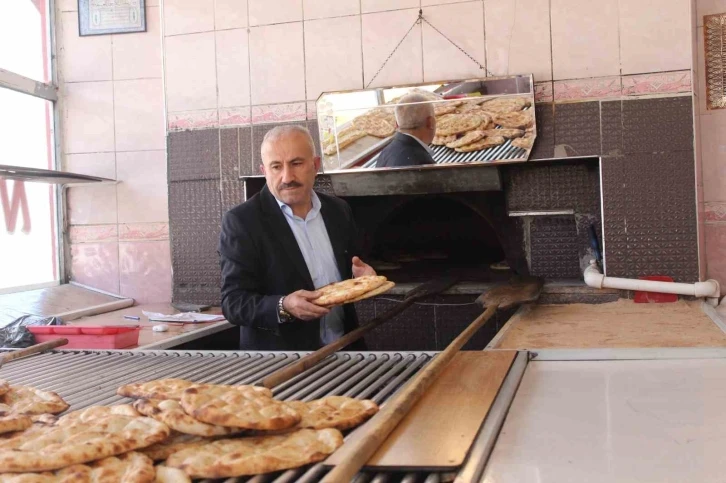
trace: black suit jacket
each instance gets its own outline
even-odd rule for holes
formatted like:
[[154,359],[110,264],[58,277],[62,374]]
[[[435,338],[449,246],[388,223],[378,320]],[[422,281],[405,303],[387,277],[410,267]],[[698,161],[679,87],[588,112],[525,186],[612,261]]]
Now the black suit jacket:
[[[222,310],[229,322],[240,326],[240,350],[314,350],[321,347],[319,332],[320,320],[279,323],[277,305],[280,298],[297,290],[314,290],[312,279],[293,233],[272,193],[266,186],[258,194],[227,212],[223,218],[219,247],[222,276]],[[357,231],[350,207],[343,200],[318,193],[321,204],[321,212],[342,279],[352,278],[352,257],[357,254]],[[345,305],[345,331],[349,332],[358,326],[353,305]],[[349,348],[364,349],[363,343]]]
[[398,167],[435,164],[434,160],[425,148],[415,139],[408,135],[397,132],[392,140],[381,152],[376,163],[376,167]]

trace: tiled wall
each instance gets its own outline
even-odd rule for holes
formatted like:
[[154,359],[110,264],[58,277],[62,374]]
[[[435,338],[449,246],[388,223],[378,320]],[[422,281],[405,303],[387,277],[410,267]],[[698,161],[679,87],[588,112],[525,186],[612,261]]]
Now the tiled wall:
[[[220,229],[218,218],[212,228],[206,213],[177,214],[174,205],[188,199],[210,199],[212,212],[222,212],[243,199],[242,186],[237,177],[258,173],[259,147],[264,132],[277,123],[298,122],[316,130],[314,101],[322,91],[364,88],[372,80],[385,60],[416,19],[421,7],[425,18],[475,58],[492,75],[533,73],[536,83],[538,138],[532,157],[536,159],[569,156],[604,155],[604,179],[615,180],[613,176],[627,169],[627,185],[621,178],[604,188],[606,251],[610,244],[608,275],[625,277],[664,271],[685,282],[698,278],[695,205],[681,202],[695,195],[693,171],[692,116],[687,112],[691,102],[691,0],[632,2],[628,0],[485,0],[469,1],[421,0],[244,0],[164,0],[164,26],[170,170],[205,169],[205,173],[183,179],[171,177],[172,234],[175,274],[187,265],[194,248],[182,241],[197,223],[200,234]],[[370,85],[376,86],[486,75],[477,65],[425,23],[416,26]],[[533,221],[530,232],[539,239],[530,247],[547,267],[562,256],[557,239],[581,245],[584,217],[577,220],[552,218]],[[175,295],[186,299],[219,297],[212,287],[220,273],[210,266],[215,250],[210,241],[203,254],[207,272],[197,282],[175,278]],[[618,204],[627,193],[643,186],[661,210],[646,224],[637,204]],[[620,235],[628,221],[642,223],[631,238]],[[666,263],[648,258],[658,242],[665,255]],[[574,259],[562,277],[579,276]],[[667,158],[657,153],[674,148],[678,153]],[[599,210],[589,209],[586,219],[599,217]],[[667,175],[673,169],[682,175],[677,181]],[[661,136],[659,129],[664,129],[673,136]],[[675,209],[676,218],[663,217]]]
[[703,15],[726,13],[726,0],[695,0],[693,22],[694,69],[695,73],[694,86],[695,104],[694,108],[696,132],[697,184],[699,219],[699,236],[701,244],[702,267],[707,278],[714,278],[720,281],[722,286],[722,293],[726,295],[726,110],[707,110],[705,101],[706,93],[704,47]]
[[136,299],[140,303],[169,301],[171,297],[171,262],[169,239],[165,137],[164,98],[162,72],[161,18],[158,0],[147,0],[147,33],[78,37],[77,0],[63,0],[56,3],[58,64],[61,100],[62,166],[64,170],[116,179],[120,183],[74,187],[68,190],[68,226],[66,236],[70,244],[70,276],[72,280]]

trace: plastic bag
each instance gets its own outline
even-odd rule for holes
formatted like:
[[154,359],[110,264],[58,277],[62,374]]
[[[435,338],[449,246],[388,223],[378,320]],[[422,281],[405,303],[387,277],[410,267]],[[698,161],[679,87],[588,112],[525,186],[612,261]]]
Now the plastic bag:
[[33,334],[25,327],[30,326],[62,325],[61,319],[54,317],[43,317],[31,315],[26,315],[16,319],[4,327],[0,328],[0,347],[7,348],[24,348],[36,344]]

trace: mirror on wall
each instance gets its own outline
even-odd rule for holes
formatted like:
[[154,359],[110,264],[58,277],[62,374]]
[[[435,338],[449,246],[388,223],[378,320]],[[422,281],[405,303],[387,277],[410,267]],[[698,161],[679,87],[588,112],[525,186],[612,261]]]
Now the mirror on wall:
[[[485,163],[508,163],[527,161],[537,134],[534,104],[534,87],[532,74],[512,76],[438,82],[412,85],[384,87],[352,91],[323,93],[317,100],[317,112],[321,144],[320,149],[324,172],[344,170],[425,168],[446,166],[453,167]],[[422,122],[432,112],[434,121]],[[397,123],[397,111],[402,124]],[[420,164],[425,157],[426,164]]]

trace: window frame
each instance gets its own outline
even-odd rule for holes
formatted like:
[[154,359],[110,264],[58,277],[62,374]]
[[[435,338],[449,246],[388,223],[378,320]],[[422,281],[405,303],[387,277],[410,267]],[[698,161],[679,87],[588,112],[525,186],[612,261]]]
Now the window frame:
[[[51,152],[52,170],[58,171],[60,167],[60,158],[61,148],[59,135],[61,123],[57,67],[56,17],[55,0],[44,0],[47,8],[45,27],[47,38],[47,63],[49,71],[49,83],[44,83],[4,69],[0,68],[0,89],[6,88],[17,92],[51,102],[52,108],[51,125],[49,126],[51,141]],[[69,244],[65,242],[66,226],[64,188],[61,186],[54,191],[55,211],[54,221],[55,227],[56,257],[57,261],[55,277],[55,281],[22,286],[16,286],[0,289],[0,294],[18,292],[56,286],[67,283],[66,260],[69,260]]]

